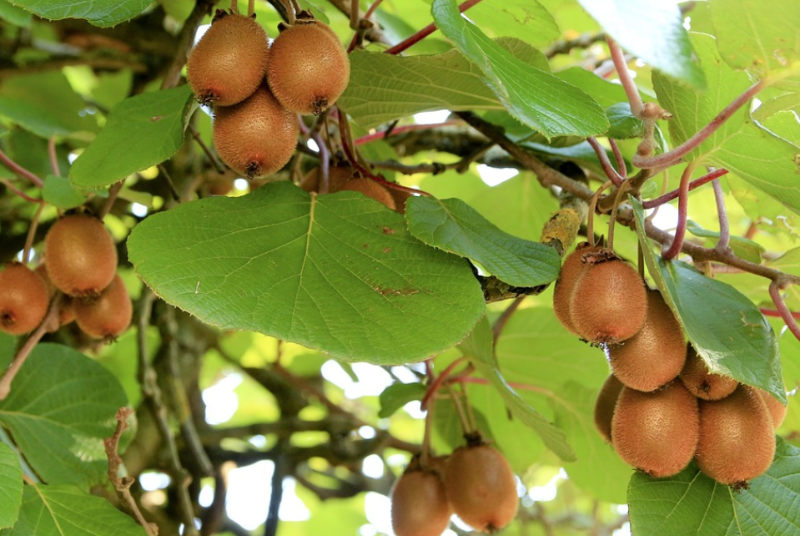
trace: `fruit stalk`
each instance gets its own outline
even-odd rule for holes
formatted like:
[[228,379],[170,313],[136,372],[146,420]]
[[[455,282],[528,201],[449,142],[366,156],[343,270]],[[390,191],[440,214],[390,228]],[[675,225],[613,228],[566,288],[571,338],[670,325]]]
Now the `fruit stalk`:
[[670,246],[663,251],[662,256],[665,260],[672,260],[679,254],[684,240],[688,215],[688,187],[692,173],[696,165],[694,161],[688,164],[684,170],[681,179],[679,191],[678,223],[675,231],[674,238]]
[[620,187],[623,180],[622,176],[614,169],[603,147],[602,147],[594,136],[588,136],[587,140],[597,155],[603,170],[608,179],[612,181],[615,186]]
[[637,118],[641,116],[644,106],[641,98],[634,82],[629,73],[623,52],[609,36],[606,39],[610,54],[618,75],[620,82],[624,89],[630,105],[632,114]]

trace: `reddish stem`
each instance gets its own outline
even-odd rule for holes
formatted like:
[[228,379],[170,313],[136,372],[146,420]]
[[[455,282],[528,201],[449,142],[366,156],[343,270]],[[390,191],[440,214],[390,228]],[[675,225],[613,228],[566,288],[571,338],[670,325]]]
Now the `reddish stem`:
[[[722,168],[713,171],[701,177],[690,182],[687,190],[691,191],[728,173],[727,169]],[[644,209],[650,209],[662,205],[679,197],[680,189],[676,189],[655,199],[643,202],[642,205]]]
[[670,246],[663,252],[662,257],[668,261],[674,259],[679,253],[684,240],[688,215],[688,187],[691,175],[695,167],[693,162],[686,166],[682,175],[679,190],[678,222],[674,237]]
[[623,179],[612,166],[605,151],[605,150],[593,136],[589,136],[587,140],[594,150],[607,177],[618,188],[622,183]]
[[51,136],[48,140],[48,152],[51,168],[54,175],[59,177],[61,176],[60,169],[58,162],[55,141],[55,137]]
[[[434,32],[437,28],[435,23],[432,23],[421,30],[394,46],[384,51],[389,54],[399,54]],[[462,13],[480,2],[482,0],[467,0],[458,6],[458,10]]]
[[770,295],[781,317],[784,321],[789,329],[796,338],[800,341],[800,329],[792,313],[786,305],[781,293],[783,285],[779,280],[771,281],[769,288]]
[[[777,310],[764,308],[759,308],[760,312],[765,316],[770,317],[782,317],[781,312]],[[795,319],[800,319],[800,312],[790,312],[791,316]]]
[[615,140],[611,138],[607,138],[612,149],[616,161],[619,174],[623,179],[627,179],[628,176],[626,164],[619,147]]
[[623,52],[609,36],[606,39],[610,54],[618,75],[620,82],[624,89],[630,105],[632,114],[636,117],[640,117],[643,109],[643,103],[635,84],[629,73]]
[[466,359],[463,357],[459,357],[444,369],[435,379],[430,385],[421,403],[421,409],[424,410],[427,408],[429,402],[436,392],[441,386],[446,378],[450,375],[455,368]]
[[42,203],[42,200],[31,197],[21,190],[17,188],[11,183],[7,179],[0,178],[0,183],[2,184],[18,196],[27,201],[35,203]]
[[[369,19],[376,9],[381,4],[383,0],[376,0],[368,9],[363,18],[364,19]],[[353,51],[358,41],[359,34],[357,29],[347,49],[348,54]],[[356,5],[358,3],[353,0]]]
[[27,179],[39,188],[43,188],[43,181],[35,174],[24,168],[15,162],[0,149],[0,161],[7,167],[15,173],[20,176]]
[[645,157],[637,154],[633,158],[633,164],[639,168],[655,168],[673,164],[698,146],[725,123],[729,118],[762,89],[766,86],[765,80],[760,80],[733,101],[718,114],[711,122],[689,139],[679,146],[668,152],[652,157]]
[[[415,130],[423,130],[460,125],[464,123],[457,121],[445,121],[445,122],[434,124],[420,124],[400,126],[391,130],[392,135]],[[381,131],[363,136],[355,140],[354,145],[359,146],[374,141],[382,139],[386,137],[388,131]]]
[[716,248],[722,251],[729,249],[730,234],[729,225],[726,208],[724,200],[724,195],[719,180],[713,180],[712,185],[714,190],[715,198],[718,214],[720,233],[719,239],[717,243]]

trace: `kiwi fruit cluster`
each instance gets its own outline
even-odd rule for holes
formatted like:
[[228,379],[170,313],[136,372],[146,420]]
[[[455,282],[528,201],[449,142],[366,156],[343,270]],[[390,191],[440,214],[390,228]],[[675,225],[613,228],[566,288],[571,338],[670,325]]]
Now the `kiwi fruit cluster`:
[[[405,191],[390,189],[377,182],[367,178],[362,178],[349,166],[333,166],[329,168],[328,185],[328,193],[333,193],[341,191],[356,191],[381,203],[388,208],[404,214],[406,201],[412,194]],[[301,183],[301,188],[308,192],[320,192],[320,179],[321,173],[319,167],[315,167],[305,175]]]
[[453,513],[476,531],[484,533],[493,533],[504,527],[515,517],[519,505],[514,474],[508,462],[500,452],[488,444],[478,434],[467,438],[467,445],[458,448],[450,456],[435,458],[424,468],[418,457],[414,458],[392,489],[392,525],[397,536],[438,536],[446,530]]
[[211,26],[194,48],[187,62],[187,79],[199,103],[212,107],[214,115],[213,134],[218,155],[232,169],[243,176],[252,179],[274,173],[287,164],[294,152],[299,131],[299,120],[296,114],[321,114],[334,104],[349,83],[350,67],[347,54],[333,31],[306,11],[299,12],[293,25],[279,24],[279,34],[270,47],[267,34],[253,17],[218,9]]

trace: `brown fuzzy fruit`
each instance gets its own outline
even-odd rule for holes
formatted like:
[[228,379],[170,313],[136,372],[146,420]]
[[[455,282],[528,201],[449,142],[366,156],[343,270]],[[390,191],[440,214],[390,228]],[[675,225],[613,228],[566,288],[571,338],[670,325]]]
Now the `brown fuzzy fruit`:
[[409,198],[414,197],[413,193],[403,190],[393,189],[389,189],[389,192],[395,202],[396,207],[396,211],[401,214],[405,214],[406,210],[406,203]]
[[387,189],[381,185],[369,179],[354,179],[349,181],[342,187],[340,191],[354,191],[359,192],[381,203],[394,211],[396,206],[393,198]]
[[47,273],[53,285],[65,294],[75,297],[91,297],[96,296],[109,285],[116,272],[117,264],[117,253],[113,239],[99,219],[85,215],[71,215],[62,218],[53,225],[46,236],[44,251]]
[[635,268],[620,259],[610,250],[604,249],[589,255],[584,254],[584,260],[587,265],[580,275],[575,285],[570,301],[570,319],[577,333],[586,340],[596,343],[616,344],[634,336],[644,326],[647,310],[647,296],[644,283]]
[[[59,312],[59,325],[62,326],[70,323],[76,319],[73,298],[62,294]],[[44,281],[47,288],[49,297],[52,298],[55,294],[57,290],[50,280],[46,268],[46,264],[40,264],[34,271]]]
[[509,463],[501,453],[489,445],[482,445],[460,447],[451,454],[444,479],[446,492],[455,513],[466,523],[478,531],[492,533],[508,524],[515,517],[518,506],[515,477]]
[[594,410],[594,420],[597,430],[606,442],[611,443],[612,439],[611,434],[613,417],[617,401],[624,386],[612,373],[604,383],[597,397]]
[[234,170],[250,179],[271,174],[281,169],[290,159],[295,150],[299,127],[296,116],[283,108],[273,96],[266,86],[262,85],[248,98],[235,106],[215,108],[215,118],[213,126],[213,134],[218,154],[222,160]]
[[432,470],[414,469],[410,467],[397,481],[392,489],[391,496],[392,505],[391,514],[393,530],[397,536],[439,536],[447,529],[452,512],[440,474]]
[[319,115],[333,105],[346,88],[349,81],[350,67],[348,55],[333,31],[323,22],[312,20],[298,20],[295,25],[283,29],[272,44],[267,70],[267,81],[273,93],[285,108],[295,113]]
[[36,273],[20,263],[8,263],[0,273],[0,331],[13,335],[20,335],[31,331],[41,323],[47,313],[49,302],[49,296],[47,288],[44,282]]
[[700,401],[700,441],[697,448],[696,457],[697,463],[701,471],[718,482],[728,485],[738,485],[764,473],[772,463],[776,447],[773,422],[764,400],[749,386],[741,385],[729,397],[716,401]]
[[[328,189],[328,193],[334,193],[340,191],[353,175],[353,168],[349,166],[332,166],[329,168]],[[320,192],[320,167],[315,167],[305,175],[301,184],[301,188],[308,192]]]
[[251,95],[261,85],[266,70],[269,53],[269,44],[265,31],[253,18],[237,14],[225,15],[223,11],[218,11],[213,23],[192,51],[187,63],[187,79],[198,101],[203,105],[229,106],[239,103]]
[[686,346],[680,326],[658,290],[647,290],[647,311],[644,325],[636,335],[620,344],[609,347],[610,364],[614,374],[626,386],[636,390],[649,392],[655,390],[676,378],[683,368],[686,358]]
[[584,262],[584,255],[588,253],[594,253],[600,250],[600,247],[590,247],[587,241],[578,244],[575,250],[565,258],[558,278],[554,286],[553,301],[554,312],[557,318],[566,329],[575,334],[577,333],[571,319],[570,310],[570,302],[576,282],[587,265]]
[[667,477],[678,473],[690,463],[697,447],[699,434],[698,400],[678,381],[674,381],[661,390],[650,393],[641,392],[626,387],[622,389],[616,407],[612,423],[612,441],[616,451],[625,462],[657,478]]
[[737,380],[723,375],[711,373],[702,359],[691,344],[687,344],[686,362],[684,367],[680,374],[680,378],[688,390],[698,398],[706,400],[719,400],[728,396],[736,389],[739,384]]
[[119,276],[115,275],[110,285],[96,299],[88,300],[76,300],[75,307],[77,323],[83,332],[94,338],[107,340],[113,340],[129,327],[132,316],[132,306],[130,297],[124,284]]
[[775,429],[779,428],[785,419],[788,410],[788,406],[785,406],[768,392],[759,388],[753,388],[761,397],[765,403],[772,418],[774,427]]

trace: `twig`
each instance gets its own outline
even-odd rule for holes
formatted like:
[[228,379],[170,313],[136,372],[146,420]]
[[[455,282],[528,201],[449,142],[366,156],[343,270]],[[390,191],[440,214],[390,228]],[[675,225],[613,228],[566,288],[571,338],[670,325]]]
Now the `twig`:
[[[273,465],[273,472],[271,480],[271,488],[269,506],[264,528],[264,536],[277,536],[280,519],[279,514],[280,507],[283,497],[283,482],[286,475],[286,469],[287,461],[282,451],[283,448],[288,445],[288,439],[280,439],[274,450],[278,448]],[[357,0],[352,0],[355,5],[357,6]]]
[[720,233],[716,248],[722,251],[726,251],[729,247],[730,234],[729,225],[723,191],[718,179],[711,182],[714,189],[715,198],[718,214]]
[[354,29],[356,30],[347,49],[348,54],[354,50],[356,46],[362,43],[364,31],[371,30],[374,26],[370,18],[379,5],[381,4],[383,0],[375,0],[364,15],[359,21],[357,25]]
[[617,164],[618,172],[622,179],[627,179],[628,175],[627,167],[624,158],[621,153],[619,146],[616,141],[612,138],[608,138],[609,145],[611,146]]
[[[385,53],[392,54],[398,54],[404,51],[434,32],[437,28],[435,23],[431,23],[416,33],[394,46],[386,50]],[[467,0],[458,6],[458,10],[462,13],[480,2],[482,0]]]
[[218,173],[222,174],[226,172],[226,168],[213,153],[205,143],[194,125],[190,124],[188,129],[194,140],[196,141],[208,158],[212,165]]
[[108,197],[103,207],[98,215],[101,220],[111,211],[119,193],[125,183],[122,180],[109,187]]
[[7,188],[13,193],[26,201],[36,203],[42,203],[42,200],[33,197],[28,195],[24,192],[16,187],[10,182],[4,178],[0,178],[0,184],[3,184]]
[[30,262],[30,253],[36,233],[41,215],[45,205],[43,202],[40,202],[32,219],[29,227],[23,252],[23,262],[26,263]]
[[[688,187],[688,191],[691,191],[728,173],[728,170],[724,168],[719,168],[701,177],[690,182]],[[655,208],[679,197],[680,193],[680,189],[677,189],[656,198],[642,203],[644,209]]]
[[433,175],[441,174],[445,171],[462,165],[462,162],[457,162],[453,164],[444,164],[437,162],[424,163],[408,165],[392,160],[387,161],[369,161],[368,163],[372,169],[384,169],[398,172],[405,175],[410,175],[420,173],[429,173]]
[[28,180],[39,188],[43,188],[43,180],[35,174],[31,172],[15,162],[0,149],[0,161],[8,168],[19,176]]
[[772,300],[781,316],[788,328],[797,339],[800,340],[800,329],[792,313],[788,308],[781,294],[782,289],[788,284],[779,279],[772,281],[769,287],[769,293]]
[[640,117],[643,109],[643,103],[635,84],[627,68],[627,63],[621,50],[611,38],[607,36],[606,39],[610,54],[618,75],[620,82],[624,89],[630,105],[632,114],[636,117]]
[[417,124],[400,126],[390,130],[381,131],[366,135],[356,139],[354,142],[354,146],[359,146],[367,143],[385,138],[390,134],[400,134],[404,132],[418,130],[426,130],[444,127],[461,125],[462,121],[445,121],[445,122],[434,124]]
[[128,506],[141,526],[149,536],[158,536],[159,531],[157,525],[147,522],[129,490],[136,480],[129,476],[119,478],[119,471],[123,462],[118,453],[119,440],[124,432],[128,427],[127,420],[134,412],[133,408],[124,407],[117,410],[116,417],[117,425],[112,437],[104,439],[104,446],[108,461],[108,477],[120,497]]
[[58,162],[55,141],[55,136],[51,136],[48,140],[48,153],[51,167],[52,171],[55,176],[61,176],[60,168]]
[[549,59],[561,54],[569,54],[574,48],[588,48],[593,44],[605,40],[605,33],[600,32],[592,34],[587,33],[582,35],[575,39],[558,41],[544,51],[544,55]]
[[618,187],[622,184],[623,178],[612,166],[605,151],[605,150],[593,136],[589,136],[587,140],[595,152],[599,160],[603,170],[609,180],[611,180],[614,185]]
[[690,162],[685,168],[682,174],[679,189],[678,221],[673,240],[669,246],[662,251],[662,256],[664,260],[672,260],[680,253],[682,244],[684,240],[688,217],[688,188],[691,176],[695,168],[695,162]]
[[350,0],[350,28],[354,30],[358,30],[359,21],[360,17],[359,2],[358,0]]
[[496,347],[501,334],[505,327],[508,321],[527,296],[517,296],[496,320],[493,326],[493,347]]
[[11,390],[11,385],[14,379],[36,345],[46,333],[53,331],[58,328],[62,296],[60,292],[57,292],[51,303],[43,321],[29,337],[17,352],[12,362],[0,379],[0,400],[6,399]]

